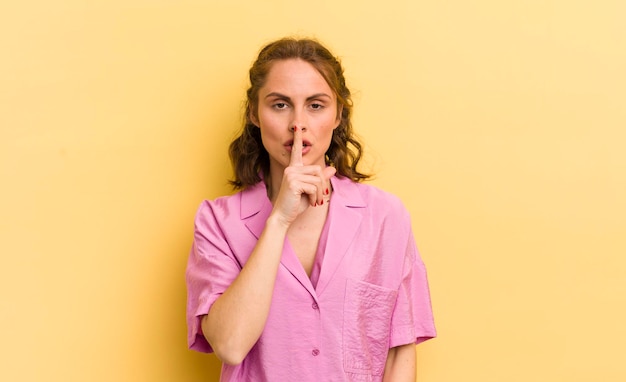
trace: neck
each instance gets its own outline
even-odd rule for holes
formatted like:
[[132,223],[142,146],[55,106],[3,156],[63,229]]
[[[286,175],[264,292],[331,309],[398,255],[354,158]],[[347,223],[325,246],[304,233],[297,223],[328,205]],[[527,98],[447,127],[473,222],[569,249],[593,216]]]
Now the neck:
[[274,165],[271,162],[268,174],[264,174],[264,181],[266,186],[267,192],[268,197],[273,204],[280,190],[284,169]]

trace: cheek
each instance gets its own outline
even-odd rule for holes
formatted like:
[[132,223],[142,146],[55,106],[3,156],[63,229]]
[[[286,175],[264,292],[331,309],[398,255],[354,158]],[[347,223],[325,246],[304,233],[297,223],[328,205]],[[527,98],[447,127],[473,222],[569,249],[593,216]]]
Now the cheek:
[[277,122],[271,119],[261,117],[259,129],[260,129],[261,139],[263,144],[266,149],[270,146],[278,144],[282,145],[281,140],[282,139],[281,130],[278,126]]
[[259,112],[259,127],[263,130],[277,130],[279,126],[280,126],[282,122],[279,115],[275,115],[277,113],[265,112],[261,109]]
[[337,128],[340,122],[340,119],[336,118],[336,114],[334,113],[328,117],[326,122],[324,125],[324,130],[331,134],[334,129]]
[[325,145],[329,146],[332,140],[332,138],[335,126],[334,121],[331,120],[322,127],[319,131],[317,138],[320,142],[324,142]]
[[263,143],[264,146],[266,146],[272,142],[276,140],[277,137],[274,131],[271,130],[266,128],[261,128],[260,131],[261,135],[261,139]]

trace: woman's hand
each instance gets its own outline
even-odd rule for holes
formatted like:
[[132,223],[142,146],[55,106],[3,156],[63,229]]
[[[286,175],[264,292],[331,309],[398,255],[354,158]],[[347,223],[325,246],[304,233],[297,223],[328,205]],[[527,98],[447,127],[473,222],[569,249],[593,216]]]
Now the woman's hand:
[[289,166],[285,169],[279,192],[274,205],[274,213],[276,213],[282,223],[289,225],[301,214],[308,208],[322,205],[329,200],[330,183],[329,179],[335,174],[336,170],[334,167],[323,167],[316,165],[304,166],[302,156],[302,129],[296,126],[294,129],[294,135]]

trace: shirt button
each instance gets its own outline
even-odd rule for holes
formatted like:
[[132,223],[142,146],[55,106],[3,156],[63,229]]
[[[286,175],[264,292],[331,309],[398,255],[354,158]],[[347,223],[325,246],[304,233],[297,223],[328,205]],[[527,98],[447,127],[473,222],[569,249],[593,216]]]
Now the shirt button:
[[312,303],[312,308],[315,310],[319,309],[319,307],[317,303],[315,302]]
[[314,356],[318,356],[320,352],[318,349],[313,349],[312,351],[312,355]]

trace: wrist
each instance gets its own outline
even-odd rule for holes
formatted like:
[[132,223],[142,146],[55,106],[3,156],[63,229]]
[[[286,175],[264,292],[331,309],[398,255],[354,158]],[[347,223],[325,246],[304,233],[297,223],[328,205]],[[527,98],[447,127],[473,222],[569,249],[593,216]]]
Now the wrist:
[[281,230],[284,230],[285,234],[291,224],[288,220],[283,217],[280,213],[271,213],[266,222],[266,228]]

